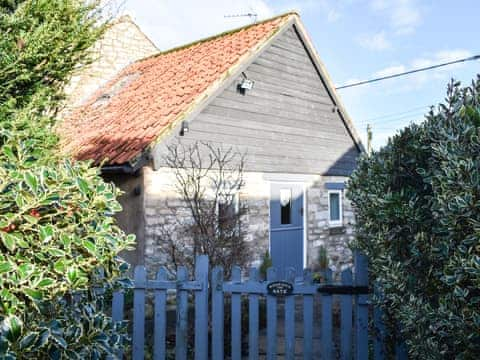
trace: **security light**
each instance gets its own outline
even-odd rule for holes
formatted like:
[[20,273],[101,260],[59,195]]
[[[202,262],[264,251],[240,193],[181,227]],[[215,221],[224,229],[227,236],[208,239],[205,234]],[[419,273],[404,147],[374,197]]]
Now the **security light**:
[[181,123],[180,136],[184,136],[185,134],[185,133],[189,132],[189,127],[188,122],[184,121]]
[[246,78],[243,78],[240,84],[240,88],[244,90],[252,90],[254,85],[254,81]]

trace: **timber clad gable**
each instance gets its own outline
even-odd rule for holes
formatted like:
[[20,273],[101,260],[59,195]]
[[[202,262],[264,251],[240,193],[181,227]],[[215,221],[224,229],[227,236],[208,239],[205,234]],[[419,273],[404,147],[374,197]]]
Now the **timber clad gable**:
[[[224,90],[217,96],[198,115],[191,119],[189,126],[190,131],[181,138],[175,130],[175,135],[164,144],[180,141],[187,144],[199,141],[205,141],[224,148],[233,147],[246,154],[246,170],[272,172],[335,175],[348,176],[354,167],[360,151],[336,109],[335,105],[293,25],[277,38]],[[254,82],[253,89],[243,94],[238,91],[238,85],[245,76]],[[158,151],[159,157],[164,151]]]

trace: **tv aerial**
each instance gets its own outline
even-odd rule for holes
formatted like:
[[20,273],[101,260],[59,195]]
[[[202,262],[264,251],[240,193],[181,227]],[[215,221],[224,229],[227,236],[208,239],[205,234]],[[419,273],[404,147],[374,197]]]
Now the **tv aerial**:
[[255,23],[257,22],[258,14],[253,12],[248,12],[250,13],[238,14],[234,14],[224,15],[224,18],[232,18],[247,17],[253,22],[251,23]]

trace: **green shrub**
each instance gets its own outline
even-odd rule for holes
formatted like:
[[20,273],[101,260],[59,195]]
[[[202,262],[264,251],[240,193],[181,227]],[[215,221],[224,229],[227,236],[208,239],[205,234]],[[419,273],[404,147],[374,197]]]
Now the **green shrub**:
[[387,145],[368,156],[363,156],[349,183],[349,197],[356,209],[357,221],[357,245],[370,257],[370,266],[373,276],[383,287],[386,299],[382,304],[386,312],[389,326],[393,329],[397,323],[407,344],[411,359],[472,359],[480,354],[480,97],[480,77],[469,87],[461,88],[459,83],[453,81],[448,87],[446,102],[431,110],[422,124],[408,126],[388,141]]
[[270,256],[268,249],[264,254],[261,265],[260,264],[259,271],[260,277],[262,280],[266,280],[267,278],[267,272],[268,268],[272,267],[272,260]]
[[63,86],[77,66],[88,61],[86,50],[101,36],[104,28],[95,3],[72,0],[9,1],[0,6],[0,125],[0,358],[100,358],[110,353],[119,339],[118,328],[104,312],[102,296],[93,288],[110,289],[126,267],[117,254],[130,248],[134,240],[132,236],[126,236],[116,225],[112,215],[122,209],[116,199],[119,190],[103,181],[98,171],[87,163],[69,161],[59,152],[58,139],[54,132],[55,118],[61,103]]

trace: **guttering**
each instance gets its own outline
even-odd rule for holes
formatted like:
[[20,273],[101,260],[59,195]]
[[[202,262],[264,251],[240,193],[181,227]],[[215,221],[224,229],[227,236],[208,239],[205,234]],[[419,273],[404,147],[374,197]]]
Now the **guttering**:
[[114,165],[105,165],[101,167],[101,174],[120,174],[137,175],[140,169],[147,164],[150,159],[149,155],[145,153],[141,155],[133,165],[130,161],[122,164]]

